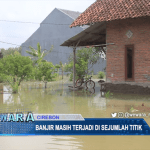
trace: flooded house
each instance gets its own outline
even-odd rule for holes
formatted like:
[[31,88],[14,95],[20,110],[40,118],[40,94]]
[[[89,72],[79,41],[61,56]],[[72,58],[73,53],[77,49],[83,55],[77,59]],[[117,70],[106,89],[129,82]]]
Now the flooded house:
[[[36,49],[37,49],[37,43],[39,42],[41,46],[42,50],[50,50],[50,49],[53,44],[53,48],[52,52],[47,55],[46,55],[44,59],[48,61],[53,63],[54,65],[59,64],[60,60],[63,64],[68,62],[68,59],[71,52],[72,54],[72,48],[68,47],[63,47],[59,45],[69,38],[79,33],[89,26],[80,26],[76,28],[71,28],[69,27],[72,22],[80,15],[80,12],[78,12],[67,10],[56,8],[40,23],[40,27],[21,45],[22,47],[22,55],[25,56],[29,56],[29,54],[25,52],[27,51],[25,50],[30,50],[29,47],[30,46]],[[98,63],[91,69],[93,69],[95,74],[100,71],[103,71],[106,66],[106,61],[102,59],[100,59]]]
[[144,92],[150,94],[150,40],[150,1],[148,0],[97,0],[80,15],[70,26],[72,28],[85,25],[90,25],[90,27],[86,29],[77,35],[73,37],[74,41],[66,41],[61,45],[64,46],[70,45],[73,43],[78,43],[78,46],[98,46],[102,48],[106,47],[106,81],[105,86],[106,90],[117,91],[127,91],[133,93],[140,93]]

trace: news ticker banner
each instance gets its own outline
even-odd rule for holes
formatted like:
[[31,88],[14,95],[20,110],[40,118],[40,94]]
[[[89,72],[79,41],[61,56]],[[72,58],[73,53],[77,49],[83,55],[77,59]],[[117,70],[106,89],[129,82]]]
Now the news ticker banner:
[[31,113],[25,114],[20,113],[14,114],[0,114],[0,135],[2,136],[7,135],[19,135],[17,136],[24,135],[150,135],[150,128],[149,126],[144,119],[140,118],[124,118],[126,119],[120,118],[84,118],[79,114],[34,114],[30,112]]

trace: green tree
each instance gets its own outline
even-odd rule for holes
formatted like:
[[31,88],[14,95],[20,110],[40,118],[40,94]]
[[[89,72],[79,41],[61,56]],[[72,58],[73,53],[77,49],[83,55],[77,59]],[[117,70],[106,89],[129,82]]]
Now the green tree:
[[15,53],[16,51],[20,53],[21,55],[21,49],[23,48],[19,47],[14,47],[16,48],[11,47],[7,49],[1,48],[0,51],[2,52],[3,56],[4,57]]
[[59,73],[60,65],[56,64],[55,67],[55,73],[56,71],[59,76]]
[[37,43],[37,50],[30,46],[31,47],[29,47],[31,51],[26,51],[27,53],[33,56],[32,58],[34,62],[34,64],[37,64],[41,62],[46,62],[46,60],[44,60],[44,58],[47,54],[51,52],[53,48],[53,47],[52,45],[49,51],[45,50],[42,52],[41,47],[39,43]]
[[[99,58],[99,54],[94,54],[93,52],[93,48],[83,48],[79,50],[77,50],[76,57],[76,65],[75,63],[76,71],[76,77],[80,75],[87,75],[91,73],[91,72],[88,71],[94,66],[92,65],[96,64],[100,57]],[[70,72],[71,72],[70,79],[71,81],[72,79],[73,73],[72,75],[73,69],[73,54],[71,54],[69,58],[69,62],[65,67],[65,71]]]
[[45,84],[45,88],[47,88],[47,82],[51,81],[55,78],[57,74],[55,72],[55,66],[50,62],[40,62],[36,68],[35,72],[36,74],[36,79],[37,79],[44,82]]
[[10,84],[12,88],[14,93],[16,93],[18,89],[18,87],[23,80],[26,79],[30,78],[32,76],[33,64],[32,60],[29,57],[21,56],[22,55],[18,52],[13,53],[15,54],[8,55],[1,59],[0,60],[0,75],[4,76],[5,74],[6,80]]

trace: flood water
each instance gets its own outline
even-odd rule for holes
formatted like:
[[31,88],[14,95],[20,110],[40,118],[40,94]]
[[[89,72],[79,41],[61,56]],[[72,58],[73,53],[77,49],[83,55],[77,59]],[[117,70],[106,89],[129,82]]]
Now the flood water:
[[[136,95],[114,94],[106,98],[101,96],[100,91],[100,87],[97,81],[96,82],[95,92],[94,94],[84,90],[75,91],[69,90],[68,85],[71,85],[72,83],[65,80],[63,81],[48,83],[46,90],[44,87],[44,83],[40,82],[26,82],[22,83],[18,94],[13,94],[9,91],[9,87],[5,85],[0,84],[0,113],[9,112],[24,112],[32,111],[33,113],[44,114],[81,114],[85,118],[111,118],[111,113],[118,112],[131,112],[145,113],[147,116],[144,118],[150,126],[150,116],[147,115],[150,113],[150,96],[146,95]],[[0,136],[0,149],[5,150],[45,150],[49,149],[54,150],[114,150],[149,150],[149,144],[150,136],[24,136],[9,136],[11,137],[3,136],[5,137]]]

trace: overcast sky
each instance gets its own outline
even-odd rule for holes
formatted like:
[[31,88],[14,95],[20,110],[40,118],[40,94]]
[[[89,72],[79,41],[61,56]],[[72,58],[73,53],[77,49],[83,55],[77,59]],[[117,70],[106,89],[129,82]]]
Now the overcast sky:
[[[20,45],[27,40],[26,39],[32,35],[40,25],[39,24],[27,23],[7,22],[8,21],[14,21],[31,22],[40,23],[50,14],[53,9],[58,8],[82,12],[86,10],[90,5],[96,1],[97,0],[15,0],[0,0],[0,48],[2,48],[17,47],[14,45],[1,43],[4,42]],[[3,20],[8,20],[6,21],[1,21]]]

